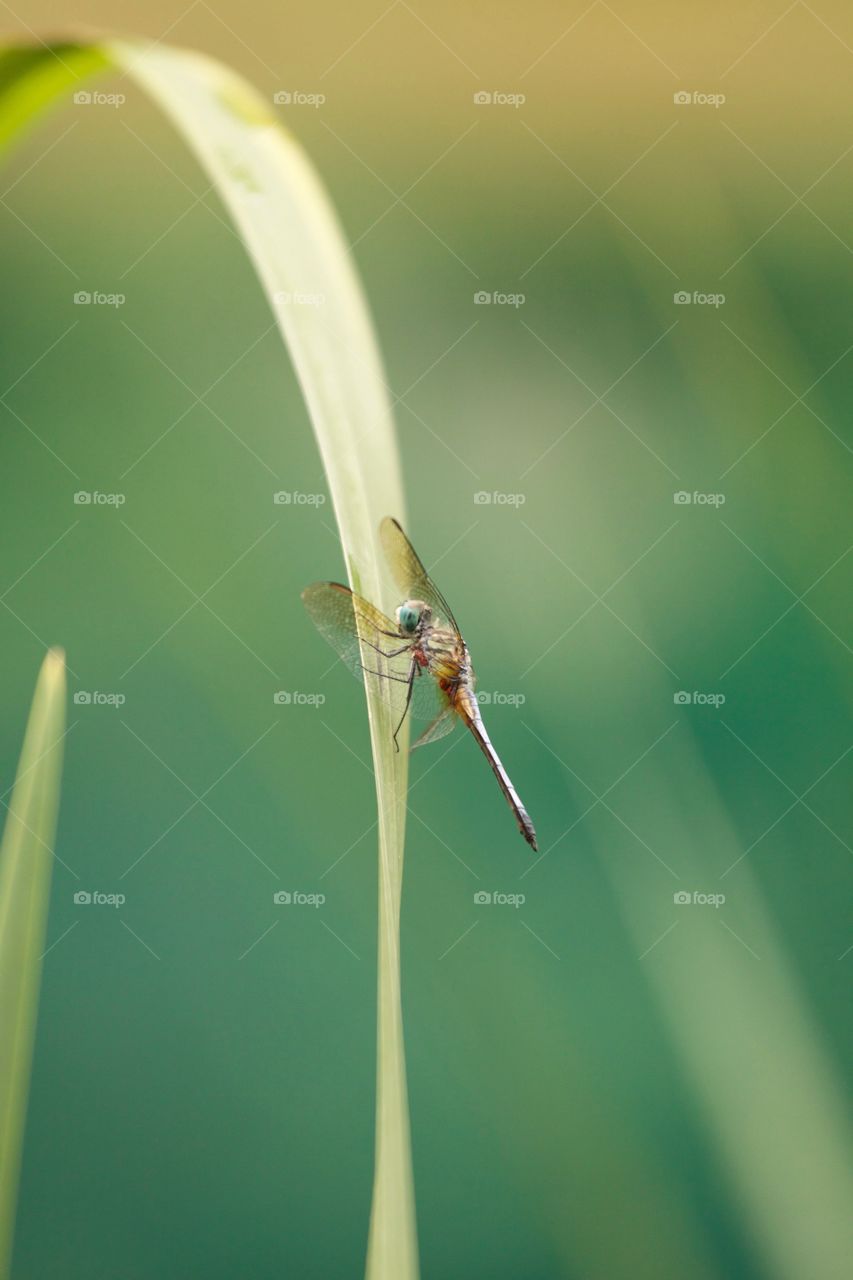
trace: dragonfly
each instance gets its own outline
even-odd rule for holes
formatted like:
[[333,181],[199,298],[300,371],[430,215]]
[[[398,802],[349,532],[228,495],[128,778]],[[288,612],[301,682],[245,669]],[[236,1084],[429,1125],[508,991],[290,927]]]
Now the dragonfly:
[[476,682],[469,652],[451,609],[429,575],[398,521],[387,516],[380,525],[381,542],[395,583],[403,598],[392,619],[343,583],[317,582],[303,590],[302,599],[314,624],[354,675],[369,685],[389,704],[395,717],[394,744],[399,751],[398,736],[407,715],[428,723],[411,749],[442,739],[461,722],[471,733],[488,762],[523,837],[534,851],[538,849],[534,826],[487,733],[475,691]]

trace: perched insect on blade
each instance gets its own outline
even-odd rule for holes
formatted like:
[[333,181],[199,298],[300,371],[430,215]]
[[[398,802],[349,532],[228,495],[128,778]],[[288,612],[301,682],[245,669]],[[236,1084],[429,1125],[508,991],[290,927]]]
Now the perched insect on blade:
[[403,599],[393,620],[340,583],[315,583],[302,593],[303,602],[315,625],[356,676],[370,683],[399,715],[393,737],[395,742],[407,714],[428,722],[412,749],[444,737],[461,721],[468,728],[484,754],[515,817],[521,834],[534,850],[538,848],[533,824],[486,732],[475,693],[475,679],[469,653],[450,608],[428,574],[396,519],[384,518],[380,531],[389,566]]

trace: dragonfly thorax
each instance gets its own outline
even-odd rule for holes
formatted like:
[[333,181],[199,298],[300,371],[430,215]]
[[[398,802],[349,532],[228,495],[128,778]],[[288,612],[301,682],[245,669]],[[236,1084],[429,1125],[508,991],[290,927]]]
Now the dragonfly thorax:
[[401,634],[407,636],[419,635],[431,619],[432,611],[430,607],[426,602],[418,600],[407,600],[396,609],[396,618]]

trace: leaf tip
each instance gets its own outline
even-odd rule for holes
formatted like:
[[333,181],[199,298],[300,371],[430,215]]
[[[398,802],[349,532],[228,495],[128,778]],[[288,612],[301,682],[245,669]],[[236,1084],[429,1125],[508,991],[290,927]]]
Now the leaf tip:
[[50,646],[42,664],[41,676],[46,682],[54,686],[63,684],[65,677],[65,649],[61,646]]

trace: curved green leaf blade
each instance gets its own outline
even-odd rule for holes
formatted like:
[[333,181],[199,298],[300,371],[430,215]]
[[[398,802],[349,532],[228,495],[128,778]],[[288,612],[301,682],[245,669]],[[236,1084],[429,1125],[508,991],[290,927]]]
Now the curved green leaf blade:
[[10,1264],[18,1181],[37,1011],[53,854],[52,850],[60,788],[65,712],[65,669],[62,651],[52,649],[46,656],[37,683],[16,778],[8,806],[0,853],[0,1276],[6,1277]]
[[[6,139],[79,84],[78,76],[107,67],[129,74],[167,114],[207,172],[234,221],[271,305],[303,390],[329,482],[350,585],[388,611],[395,605],[384,585],[378,526],[388,513],[404,520],[402,485],[387,391],[366,306],[331,206],[313,170],[296,142],[279,126],[265,101],[242,79],[216,61],[188,51],[117,40],[22,49],[16,46],[0,58],[0,103],[14,108]],[[416,1280],[418,1269],[400,990],[399,927],[407,785],[407,736],[395,753],[388,707],[368,690],[368,708],[378,806],[379,842],[379,937],[376,1155],[367,1267],[368,1280]],[[276,306],[277,295],[322,294],[324,306]]]

